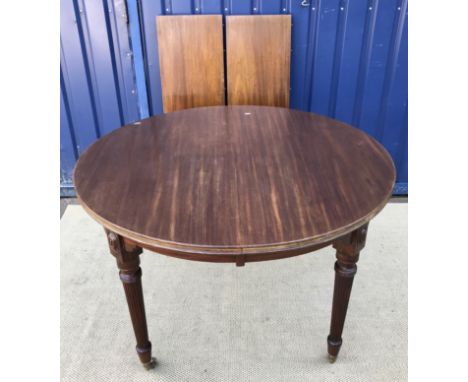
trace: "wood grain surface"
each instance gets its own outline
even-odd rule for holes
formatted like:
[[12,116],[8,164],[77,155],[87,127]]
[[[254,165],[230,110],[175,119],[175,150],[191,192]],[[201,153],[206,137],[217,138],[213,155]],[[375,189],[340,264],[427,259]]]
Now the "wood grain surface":
[[225,105],[224,84],[223,36],[221,15],[192,15],[188,16],[178,15],[176,16],[157,16],[156,20],[163,104],[163,112],[168,112],[201,106]]
[[291,26],[291,15],[256,15],[254,16],[226,16],[226,33],[228,100],[229,105],[261,105],[289,107],[290,82]]
[[79,159],[74,174],[74,182],[78,198],[86,210],[105,227],[145,247],[160,249],[162,253],[200,254],[210,256],[227,254],[258,255],[295,251],[303,253],[309,248],[327,243],[365,224],[383,208],[390,196],[395,179],[395,169],[389,154],[378,142],[358,129],[326,117],[284,108],[253,106],[221,106],[190,109],[149,118],[116,130],[95,142]]

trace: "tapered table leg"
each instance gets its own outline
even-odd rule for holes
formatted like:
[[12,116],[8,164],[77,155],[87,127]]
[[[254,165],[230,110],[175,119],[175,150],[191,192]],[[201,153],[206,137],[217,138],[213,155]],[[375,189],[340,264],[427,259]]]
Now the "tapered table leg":
[[330,333],[327,339],[329,358],[331,362],[335,361],[342,344],[342,334],[352,287],[354,276],[357,270],[356,264],[359,258],[360,251],[364,248],[368,225],[368,223],[337,240],[333,243],[333,247],[337,250],[336,254],[337,260],[335,264],[335,278]]
[[141,362],[146,369],[150,369],[154,367],[156,363],[155,359],[151,355],[151,343],[148,338],[148,334],[142,287],[141,280],[142,270],[141,272],[139,255],[142,253],[142,248],[131,245],[125,242],[124,238],[110,231],[106,230],[107,237],[112,255],[116,258],[120,276],[124,289],[137,343],[136,349]]

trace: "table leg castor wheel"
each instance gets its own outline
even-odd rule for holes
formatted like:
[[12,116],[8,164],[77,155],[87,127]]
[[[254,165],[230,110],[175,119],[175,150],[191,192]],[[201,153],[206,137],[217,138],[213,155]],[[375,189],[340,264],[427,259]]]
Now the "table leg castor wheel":
[[157,364],[157,362],[155,358],[153,356],[150,361],[146,363],[143,363],[143,365],[146,370],[150,370],[154,368]]
[[337,357],[338,356],[332,355],[329,354],[328,357],[328,359],[330,363],[334,363],[336,361]]

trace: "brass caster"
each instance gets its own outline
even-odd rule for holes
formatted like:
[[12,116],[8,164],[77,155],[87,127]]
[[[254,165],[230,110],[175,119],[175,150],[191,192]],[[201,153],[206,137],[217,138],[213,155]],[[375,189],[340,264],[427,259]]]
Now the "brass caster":
[[329,353],[328,358],[330,363],[334,363],[336,361],[337,357],[338,356],[330,355]]
[[146,370],[150,370],[154,368],[157,364],[157,362],[155,358],[153,356],[150,361],[146,363],[143,363],[143,365]]

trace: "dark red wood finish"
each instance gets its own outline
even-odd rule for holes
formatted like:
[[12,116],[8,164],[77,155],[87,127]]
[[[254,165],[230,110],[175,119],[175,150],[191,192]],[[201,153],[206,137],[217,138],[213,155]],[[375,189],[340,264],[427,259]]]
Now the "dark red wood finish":
[[152,344],[149,340],[146,319],[141,279],[142,274],[139,256],[142,252],[141,248],[125,242],[124,238],[106,229],[106,233],[111,253],[116,259],[119,270],[119,275],[123,285],[127,301],[137,343],[136,350],[141,362],[145,368],[150,369],[154,367],[156,363],[155,359],[151,357]]
[[332,362],[335,361],[342,344],[342,339],[341,337],[345,320],[354,277],[357,271],[356,264],[359,258],[359,253],[364,247],[367,234],[368,223],[358,229],[338,239],[333,243],[333,247],[337,250],[336,254],[337,260],[335,263],[335,278],[330,333],[327,339],[329,357]]
[[323,116],[282,108],[251,106],[220,106],[190,109],[150,118],[116,130],[97,141],[79,159],[74,175],[77,196],[89,213],[105,227],[142,245],[190,255],[244,255],[249,262],[249,255],[278,253],[287,250],[305,249],[341,236],[366,223],[384,206],[391,194],[395,176],[393,163],[389,155],[379,143],[358,129]]
[[215,262],[231,262],[241,266],[250,261],[264,261],[300,255],[332,244],[337,250],[335,285],[330,334],[328,338],[329,355],[334,361],[341,345],[341,337],[359,253],[364,246],[368,223],[384,206],[391,195],[395,177],[395,170],[390,156],[380,144],[358,129],[326,117],[283,108],[252,106],[221,106],[190,109],[150,118],[116,130],[97,141],[80,157],[75,170],[74,179],[78,198],[89,214],[106,228],[112,254],[116,257],[127,299],[137,342],[137,350],[141,360],[148,368],[153,366],[144,308],[139,257],[142,248],[182,259]]

